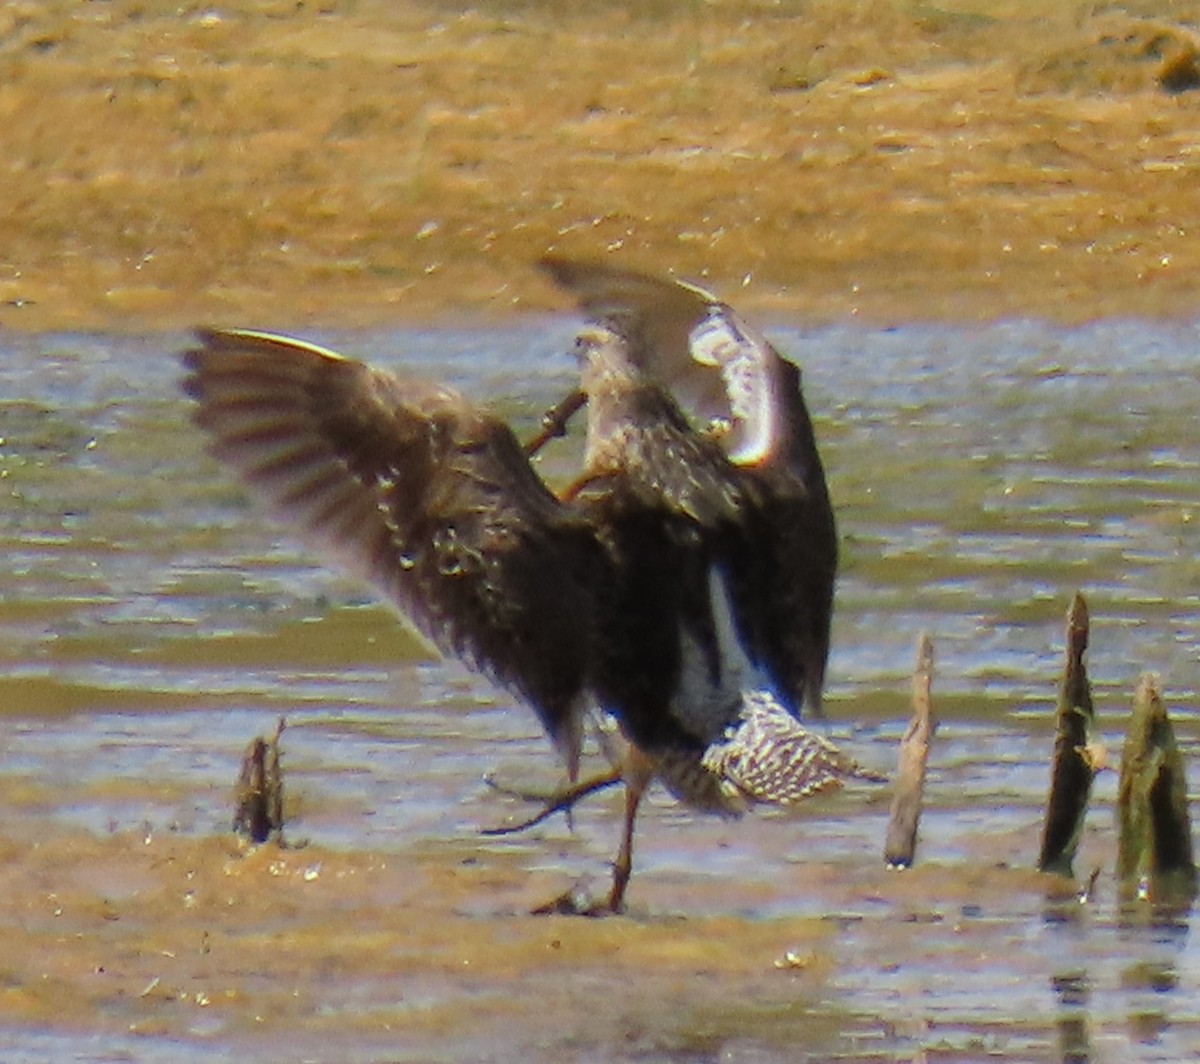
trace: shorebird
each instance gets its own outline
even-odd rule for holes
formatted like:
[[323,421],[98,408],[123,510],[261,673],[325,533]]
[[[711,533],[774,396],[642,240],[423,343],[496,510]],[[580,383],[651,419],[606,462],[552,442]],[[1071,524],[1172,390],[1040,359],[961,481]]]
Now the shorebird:
[[[789,805],[855,777],[879,780],[799,723],[797,714],[772,694],[771,661],[763,652],[766,579],[775,502],[761,482],[730,461],[720,439],[695,431],[668,389],[642,371],[626,336],[604,325],[582,329],[577,341],[588,422],[582,475],[565,497],[591,524],[610,563],[594,600],[596,650],[590,689],[600,706],[615,715],[629,746],[615,773],[625,785],[625,820],[607,910],[620,909],[632,867],[633,829],[639,802],[655,778],[685,804],[700,811],[738,816],[756,802]],[[612,777],[601,777],[576,789],[582,795]],[[569,805],[570,795],[546,807]]]
[[[712,293],[686,282],[665,280],[605,264],[548,256],[540,264],[558,284],[573,295],[586,316],[622,338],[631,367],[664,388],[690,417],[695,430],[718,440],[732,470],[728,472],[742,500],[738,524],[743,547],[736,559],[735,608],[752,657],[765,671],[774,694],[792,713],[821,717],[838,555],[835,519],[797,365],[782,356],[760,331]],[[560,430],[585,396],[582,387],[546,416],[547,430],[537,445]]]
[[[763,560],[740,561],[774,520],[772,493],[730,457],[736,422],[717,432],[695,430],[667,386],[638,364],[628,336],[604,325],[584,329],[578,342],[582,390],[587,394],[587,440],[582,474],[560,498],[543,483],[505,422],[443,385],[405,380],[301,341],[248,330],[198,332],[199,345],[185,353],[187,391],[197,402],[195,421],[210,435],[210,447],[301,539],[373,584],[444,651],[484,671],[532,707],[576,779],[584,723],[595,706],[613,715],[628,745],[615,775],[626,787],[625,817],[611,891],[596,911],[621,911],[632,868],[634,822],[641,797],[655,778],[690,807],[734,816],[758,800],[788,804],[857,776],[874,777],[800,724],[790,707],[773,693],[767,622],[744,603],[762,595]],[[769,466],[774,444],[758,458]]]

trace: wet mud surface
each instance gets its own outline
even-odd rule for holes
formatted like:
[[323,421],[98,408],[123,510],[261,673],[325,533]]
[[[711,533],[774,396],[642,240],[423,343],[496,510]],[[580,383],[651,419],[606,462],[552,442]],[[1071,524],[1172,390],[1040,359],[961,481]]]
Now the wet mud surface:
[[[572,887],[602,891],[618,836],[620,797],[609,794],[524,836],[485,840],[479,832],[530,812],[483,781],[552,788],[560,772],[532,717],[481,679],[436,659],[365,592],[300,552],[203,454],[178,387],[181,334],[6,336],[2,353],[5,594],[0,602],[0,878],[0,1019],[8,1060],[626,1061],[914,1060],[1183,1060],[1200,1044],[1190,914],[1121,909],[1113,877],[1115,772],[1099,776],[1073,883],[1036,874],[1066,608],[1076,587],[1089,594],[1100,737],[1117,752],[1138,673],[1158,671],[1188,760],[1197,747],[1199,612],[1196,590],[1194,326],[1136,322],[1061,329],[1044,324],[776,330],[777,343],[801,356],[840,514],[844,551],[828,700],[834,737],[868,766],[891,771],[906,720],[917,632],[934,638],[937,735],[915,869],[897,875],[882,868],[889,793],[868,786],[780,815],[726,822],[690,815],[659,794],[641,817],[629,915],[616,920],[530,917],[527,910]],[[569,319],[491,329],[318,334],[313,338],[489,396],[526,429],[572,378]],[[287,847],[244,848],[231,834],[235,783],[248,740],[273,733],[281,714]],[[545,456],[552,479],[572,468],[568,442]],[[1095,868],[1100,872],[1087,905],[1074,896]]]
[[[1078,587],[1089,593],[1101,727],[1115,750],[1139,670],[1159,670],[1188,756],[1196,749],[1199,626],[1194,431],[1200,93],[1189,83],[1196,10],[1187,3],[1105,5],[821,3],[490,4],[10,3],[0,13],[0,116],[4,116],[8,220],[0,272],[0,480],[5,496],[0,587],[0,1028],[5,1060],[627,1061],[1186,1060],[1200,1045],[1199,979],[1187,915],[1121,911],[1111,880],[1113,774],[1101,776],[1078,870],[1102,869],[1096,898],[1081,906],[1073,885],[1034,875],[1065,607]],[[173,357],[193,321],[283,328],[489,396],[527,427],[568,382],[571,323],[530,263],[550,248],[703,279],[772,322],[803,366],[845,539],[830,697],[836,737],[880,769],[894,764],[917,632],[933,634],[939,735],[917,868],[898,876],[881,867],[887,794],[845,794],[790,818],[706,821],[653,801],[641,826],[629,917],[605,922],[524,914],[577,880],[603,885],[620,815],[615,795],[520,839],[482,840],[478,831],[522,812],[481,777],[552,786],[557,768],[531,720],[483,682],[437,662],[360,589],[326,573],[253,512],[188,431]],[[243,848],[228,831],[240,755],[283,714],[290,847]]]

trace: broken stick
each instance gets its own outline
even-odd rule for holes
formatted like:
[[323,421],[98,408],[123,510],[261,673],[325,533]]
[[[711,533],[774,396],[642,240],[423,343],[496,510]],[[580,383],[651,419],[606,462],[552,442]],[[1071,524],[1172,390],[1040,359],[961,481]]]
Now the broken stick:
[[933,645],[928,636],[923,632],[918,641],[917,661],[913,679],[913,716],[901,741],[896,784],[885,841],[884,856],[888,868],[909,868],[913,861],[922,805],[929,746],[936,727],[931,698],[933,663]]
[[283,818],[283,780],[280,759],[280,738],[286,725],[285,719],[280,716],[274,736],[270,739],[256,737],[249,745],[243,759],[240,773],[235,790],[235,810],[232,829],[257,844],[265,842],[273,835],[282,840]]
[[1077,592],[1067,613],[1065,663],[1059,691],[1054,758],[1038,870],[1073,877],[1073,862],[1082,833],[1094,775],[1103,762],[1103,749],[1091,739],[1095,721],[1094,705],[1085,662],[1090,630],[1088,610],[1083,594]]
[[1123,895],[1154,900],[1192,900],[1196,891],[1196,875],[1184,763],[1161,695],[1157,677],[1147,673],[1141,677],[1134,700],[1132,717],[1123,748],[1117,801],[1118,837],[1117,873]]

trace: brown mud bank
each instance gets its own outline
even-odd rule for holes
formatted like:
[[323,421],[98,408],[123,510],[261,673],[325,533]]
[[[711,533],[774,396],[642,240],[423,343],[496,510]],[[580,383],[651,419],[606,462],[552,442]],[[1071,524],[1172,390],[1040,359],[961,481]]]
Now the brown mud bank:
[[553,0],[310,3],[259,0],[231,5],[125,0],[87,4],[27,0],[0,11],[0,112],[5,126],[5,238],[0,273],[0,324],[10,328],[143,330],[195,322],[352,326],[459,313],[489,315],[562,306],[529,263],[550,249],[705,279],[744,304],[814,319],[971,318],[1026,314],[1073,321],[1097,315],[1194,316],[1200,249],[1200,76],[1195,5],[1177,0],[1051,5],[1025,0],[938,5],[877,0],[667,0],[579,5]]
[[[522,915],[554,877],[530,879],[523,854],[481,850],[473,843],[446,841],[395,853],[345,853],[317,846],[285,851],[271,844],[248,851],[234,840],[124,831],[103,837],[66,830],[36,842],[10,834],[0,841],[3,885],[0,919],[7,949],[0,967],[0,1024],[10,1032],[49,1031],[62,1038],[84,1032],[110,1047],[178,1045],[241,1047],[255,1060],[702,1059],[728,1045],[754,1046],[771,1054],[845,1049],[856,1027],[884,1036],[884,1024],[852,1016],[827,987],[837,970],[840,929],[867,919],[881,972],[899,956],[924,965],[926,924],[954,925],[974,910],[1013,903],[1037,907],[1045,883],[1030,874],[991,869],[948,877],[934,865],[897,878],[875,863],[849,885],[838,868],[818,860],[800,869],[788,888],[822,900],[833,917],[720,915],[728,900],[692,886],[687,917],[671,910],[670,887],[649,886],[650,911],[636,906],[627,918],[603,920]],[[945,964],[967,964],[1001,946],[995,930],[966,918],[963,956],[941,955]],[[762,904],[773,892],[761,884],[740,901]]]

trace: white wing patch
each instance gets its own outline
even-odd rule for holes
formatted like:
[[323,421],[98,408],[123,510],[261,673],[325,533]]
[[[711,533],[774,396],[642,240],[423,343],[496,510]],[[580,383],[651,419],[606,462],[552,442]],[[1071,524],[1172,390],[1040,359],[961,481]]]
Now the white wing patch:
[[720,672],[714,685],[707,653],[686,630],[681,632],[682,657],[679,688],[671,700],[670,710],[691,734],[709,742],[722,734],[731,721],[736,719],[744,691],[764,687],[767,679],[750,661],[738,636],[726,580],[717,567],[709,568],[709,591]]
[[745,323],[727,304],[710,303],[708,314],[689,333],[689,352],[696,365],[718,369],[729,401],[730,418],[727,452],[733,464],[752,465],[763,461],[772,453],[778,433],[773,365],[776,356],[767,339]]

